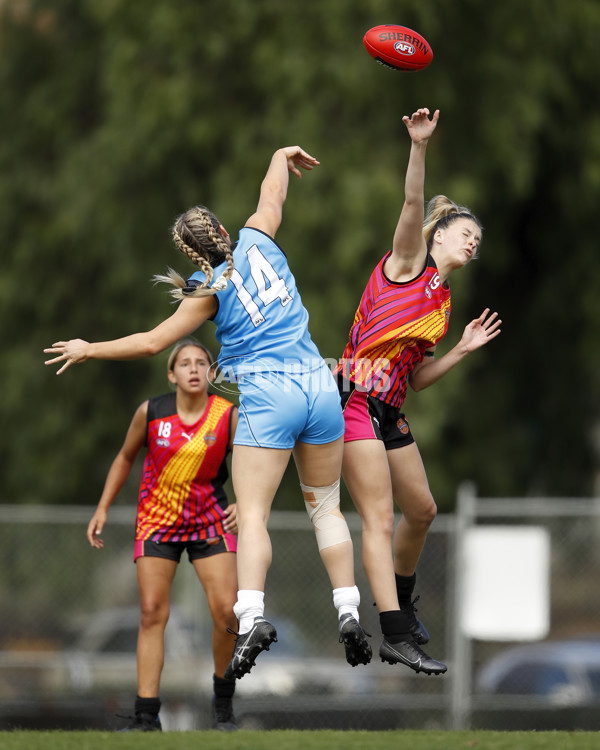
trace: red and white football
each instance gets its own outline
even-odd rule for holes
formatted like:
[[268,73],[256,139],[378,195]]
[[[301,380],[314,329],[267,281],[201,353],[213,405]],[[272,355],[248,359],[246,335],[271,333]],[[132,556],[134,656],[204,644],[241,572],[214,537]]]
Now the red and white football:
[[431,47],[422,35],[408,27],[391,24],[386,24],[374,27],[368,30],[363,37],[363,43],[369,54],[379,63],[394,70],[407,71],[417,71],[425,68],[432,62],[433,54]]

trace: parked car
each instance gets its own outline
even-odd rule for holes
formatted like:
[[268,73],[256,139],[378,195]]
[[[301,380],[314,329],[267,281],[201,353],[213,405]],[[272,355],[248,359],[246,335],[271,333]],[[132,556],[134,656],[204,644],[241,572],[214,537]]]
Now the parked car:
[[[55,685],[67,690],[75,688],[79,692],[135,690],[137,679],[136,650],[140,615],[138,607],[117,607],[94,613],[85,620],[71,646],[62,653],[64,669],[62,676],[63,685]],[[212,655],[203,644],[199,630],[190,619],[177,607],[172,607],[165,634],[165,662],[161,679],[161,687],[165,692],[182,690],[207,691],[212,688]]]
[[[339,645],[339,658],[320,656],[295,623],[285,618],[274,618],[273,622],[278,632],[278,639],[269,652],[262,655],[251,673],[236,683],[237,696],[256,696],[304,694],[344,694],[370,692],[374,671],[359,667],[353,669],[345,662],[343,645]],[[120,607],[93,614],[87,620],[72,647],[62,653],[62,669],[56,670],[54,688],[64,690],[75,689],[80,692],[136,690],[136,649],[140,610],[136,607]],[[205,632],[177,607],[172,607],[165,634],[165,662],[161,679],[161,693],[193,691],[203,693],[212,692],[213,663],[209,632]]]
[[493,694],[511,696],[529,696],[555,706],[576,706],[600,701],[600,635],[559,641],[547,641],[510,648],[499,653],[483,666],[476,677],[476,689],[481,694]]

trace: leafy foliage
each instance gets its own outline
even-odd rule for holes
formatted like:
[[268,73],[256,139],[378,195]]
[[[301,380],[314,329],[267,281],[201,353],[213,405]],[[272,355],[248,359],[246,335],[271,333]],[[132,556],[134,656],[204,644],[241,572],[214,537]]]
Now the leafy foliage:
[[[96,502],[106,472],[137,403],[165,388],[165,356],[137,363],[91,363],[56,378],[42,364],[42,348],[61,338],[107,339],[153,326],[170,312],[168,297],[149,283],[152,275],[172,265],[184,272],[192,269],[171,245],[168,231],[174,216],[198,201],[210,206],[233,233],[254,209],[262,176],[274,148],[298,142],[321,160],[321,167],[291,187],[278,240],[288,254],[311,317],[313,335],[325,358],[340,356],[358,300],[371,269],[389,245],[400,208],[409,141],[400,117],[422,106],[442,109],[440,124],[428,151],[427,194],[442,192],[471,207],[486,227],[480,262],[452,279],[454,310],[446,347],[457,341],[464,325],[488,305],[504,319],[503,334],[430,390],[408,398],[407,411],[441,509],[451,508],[458,482],[473,478],[484,495],[558,494],[587,496],[598,489],[600,267],[592,221],[600,182],[600,108],[597,95],[600,6],[593,0],[483,3],[478,0],[365,1],[311,0],[296,4],[271,0],[237,3],[218,0],[141,3],[122,0],[6,0],[0,7],[0,239],[5,252],[0,294],[4,356],[0,496],[10,502]],[[420,29],[435,50],[432,66],[417,75],[395,73],[375,65],[361,47],[365,29],[386,21]],[[279,507],[298,507],[293,471],[280,496]],[[200,332],[211,345],[211,331]]]

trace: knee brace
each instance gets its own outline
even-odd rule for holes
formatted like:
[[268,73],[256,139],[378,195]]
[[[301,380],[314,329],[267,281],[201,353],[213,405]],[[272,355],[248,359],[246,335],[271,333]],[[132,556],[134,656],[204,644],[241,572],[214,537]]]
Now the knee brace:
[[304,497],[306,510],[314,526],[319,550],[351,540],[350,533],[346,521],[339,513],[340,491],[340,480],[338,479],[334,484],[324,487],[312,487],[300,483]]

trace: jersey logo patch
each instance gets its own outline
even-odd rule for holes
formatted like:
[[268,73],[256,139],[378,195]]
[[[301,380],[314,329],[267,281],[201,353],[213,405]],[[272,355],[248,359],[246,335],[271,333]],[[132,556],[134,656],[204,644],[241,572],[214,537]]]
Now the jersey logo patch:
[[217,436],[215,432],[211,430],[207,431],[203,438],[205,443],[207,446],[214,445],[217,439]]

